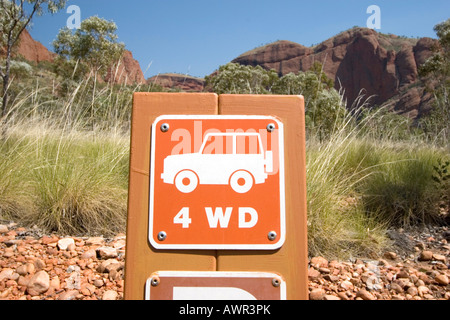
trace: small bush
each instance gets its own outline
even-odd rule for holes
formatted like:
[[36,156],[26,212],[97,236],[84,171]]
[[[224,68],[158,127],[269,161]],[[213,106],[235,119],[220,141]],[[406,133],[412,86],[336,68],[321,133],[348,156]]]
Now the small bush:
[[205,86],[207,90],[211,90],[218,94],[266,94],[271,92],[271,89],[278,79],[278,75],[274,70],[268,71],[259,66],[254,67],[250,66],[246,66],[234,63],[230,63],[220,67],[216,75],[208,76],[205,79]]

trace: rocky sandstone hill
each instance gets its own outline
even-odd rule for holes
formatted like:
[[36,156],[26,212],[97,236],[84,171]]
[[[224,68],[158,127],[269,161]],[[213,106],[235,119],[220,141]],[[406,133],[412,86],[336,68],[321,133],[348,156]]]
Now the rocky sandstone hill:
[[[308,71],[316,60],[321,62],[328,77],[335,80],[336,89],[343,89],[350,107],[361,92],[365,93],[365,98],[370,97],[372,105],[387,105],[390,110],[416,118],[425,114],[432,108],[432,95],[426,92],[424,86],[418,77],[418,67],[426,61],[433,53],[432,48],[438,44],[437,40],[430,38],[413,39],[383,34],[367,28],[354,28],[343,32],[313,47],[307,47],[291,41],[282,40],[245,52],[231,62],[254,66],[259,65],[267,69],[274,69],[282,76],[291,72]],[[126,51],[118,68],[112,70],[109,77],[115,77],[115,83],[138,84],[157,84],[166,89],[176,89],[189,92],[201,92],[204,88],[204,79],[173,73],[160,74],[146,80],[139,64],[130,51]],[[20,45],[17,52],[28,60],[36,62],[52,61],[56,55],[34,40],[26,30],[22,35]]]
[[368,28],[354,28],[337,35],[313,47],[307,47],[291,41],[278,41],[249,51],[236,58],[232,62],[254,66],[259,65],[267,69],[275,69],[280,75],[285,75],[291,72],[308,71],[316,60],[321,62],[328,77],[335,80],[336,89],[345,88],[345,96],[350,106],[355,101],[361,90],[365,90],[366,97],[373,96],[372,103],[378,105],[388,102],[391,110],[408,115],[414,118],[426,113],[430,107],[430,95],[426,93],[418,78],[418,67],[422,64],[433,54],[432,49],[437,44],[437,40],[429,38],[414,39],[382,34]]
[[48,61],[52,62],[56,54],[51,52],[43,45],[39,42],[33,39],[27,30],[24,30],[20,36],[19,45],[16,54],[23,56],[27,60],[38,63],[44,61]]

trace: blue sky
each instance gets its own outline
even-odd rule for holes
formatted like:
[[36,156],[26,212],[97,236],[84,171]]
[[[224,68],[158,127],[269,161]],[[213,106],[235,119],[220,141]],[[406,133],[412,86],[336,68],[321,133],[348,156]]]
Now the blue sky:
[[[371,14],[365,12],[370,5],[378,5],[381,10],[381,29],[376,31],[414,37],[436,37],[433,29],[434,25],[450,18],[450,0],[431,0],[427,1],[409,0],[316,0],[312,1],[290,0],[113,0],[69,0],[67,5],[78,5],[81,11],[81,20],[94,15],[113,21],[117,24],[119,41],[125,43],[128,50],[132,51],[145,73],[146,78],[161,73],[173,72],[203,77],[245,52],[261,45],[278,40],[289,40],[308,46],[319,43],[337,34],[354,26],[366,27],[367,20]],[[33,25],[30,31],[33,37],[50,49],[58,31],[65,26],[70,15],[64,10],[55,15],[46,14],[33,20]]]

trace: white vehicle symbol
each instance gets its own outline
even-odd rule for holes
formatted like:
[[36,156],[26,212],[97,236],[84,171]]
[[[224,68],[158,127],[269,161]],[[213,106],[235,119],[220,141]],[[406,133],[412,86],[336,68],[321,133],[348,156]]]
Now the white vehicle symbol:
[[[273,170],[273,151],[264,151],[260,134],[256,133],[210,133],[205,136],[204,141],[198,153],[176,155],[172,155],[165,158],[164,163],[164,168],[161,178],[166,184],[174,184],[179,191],[186,194],[193,192],[199,185],[230,185],[235,192],[242,194],[249,192],[255,184],[263,184]],[[222,154],[211,154],[205,152],[208,142],[215,138],[232,139],[232,151],[226,152]],[[237,149],[237,141],[239,137],[257,139],[257,151],[245,153]]]

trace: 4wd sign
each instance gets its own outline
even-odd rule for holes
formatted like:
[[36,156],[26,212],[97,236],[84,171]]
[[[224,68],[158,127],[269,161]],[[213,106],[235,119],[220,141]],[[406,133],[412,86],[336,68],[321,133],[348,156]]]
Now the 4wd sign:
[[260,116],[178,116],[161,116],[153,122],[152,131],[149,212],[149,241],[155,249],[278,249],[284,244],[285,235],[283,124],[274,117]]

